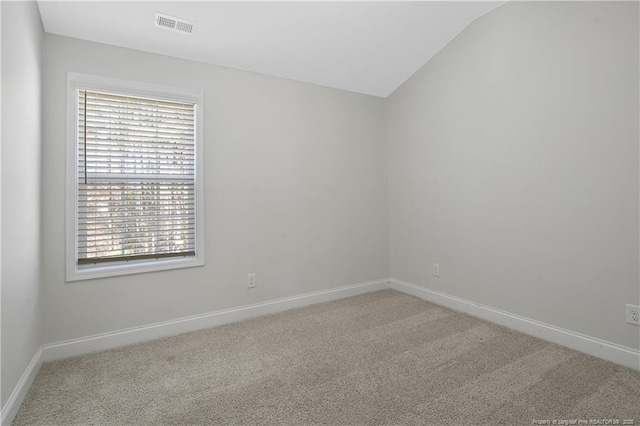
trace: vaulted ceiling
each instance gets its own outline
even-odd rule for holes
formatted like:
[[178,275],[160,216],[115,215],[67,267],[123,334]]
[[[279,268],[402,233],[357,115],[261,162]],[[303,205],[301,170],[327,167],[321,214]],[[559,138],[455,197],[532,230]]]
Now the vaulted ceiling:
[[[51,33],[280,77],[382,97],[389,95],[475,19],[504,2],[270,2],[243,2],[89,1],[40,1],[39,5],[45,31]],[[195,23],[192,34],[171,31],[154,25],[157,12],[174,16]]]

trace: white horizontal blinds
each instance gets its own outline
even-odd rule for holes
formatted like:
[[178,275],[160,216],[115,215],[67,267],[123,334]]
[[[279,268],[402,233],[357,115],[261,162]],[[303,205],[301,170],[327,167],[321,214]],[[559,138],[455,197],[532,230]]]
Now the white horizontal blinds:
[[78,264],[195,255],[195,105],[191,104],[87,91],[78,91],[78,152],[77,195],[78,227],[77,232]]

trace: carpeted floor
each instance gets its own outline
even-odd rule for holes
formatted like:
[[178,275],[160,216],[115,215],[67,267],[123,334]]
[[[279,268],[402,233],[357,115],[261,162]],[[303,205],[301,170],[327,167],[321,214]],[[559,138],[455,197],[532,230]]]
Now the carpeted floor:
[[640,425],[640,373],[511,330],[482,321],[391,290],[386,290],[164,339],[45,364],[37,376],[13,424],[312,424],[534,424],[535,420],[633,420]]

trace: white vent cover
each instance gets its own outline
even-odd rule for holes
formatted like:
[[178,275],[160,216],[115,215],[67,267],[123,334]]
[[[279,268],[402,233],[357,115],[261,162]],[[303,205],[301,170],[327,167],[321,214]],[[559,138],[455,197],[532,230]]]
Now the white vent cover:
[[189,34],[193,32],[194,23],[180,18],[174,17],[164,14],[160,13],[156,13],[155,25],[162,28]]

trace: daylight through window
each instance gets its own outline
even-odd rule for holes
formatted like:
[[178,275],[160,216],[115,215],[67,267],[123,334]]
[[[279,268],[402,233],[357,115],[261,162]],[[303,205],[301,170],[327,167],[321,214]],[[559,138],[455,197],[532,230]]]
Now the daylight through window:
[[108,262],[196,256],[195,130],[195,103],[185,103],[84,90],[77,91],[77,265],[84,265]]

